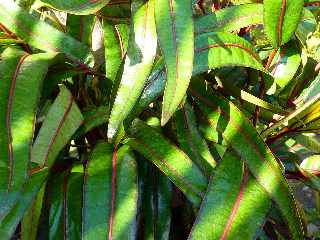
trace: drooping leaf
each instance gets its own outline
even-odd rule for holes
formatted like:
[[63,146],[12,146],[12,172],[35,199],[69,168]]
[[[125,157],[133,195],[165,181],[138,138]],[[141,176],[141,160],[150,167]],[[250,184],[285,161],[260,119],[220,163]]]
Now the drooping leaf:
[[53,0],[41,0],[45,5],[61,11],[63,11],[77,15],[86,15],[93,14],[100,10],[102,8],[107,5],[110,0],[93,0],[89,1],[85,0],[69,0],[65,1]]
[[0,202],[1,206],[0,215],[1,220],[15,201],[27,177],[31,151],[30,147],[32,143],[36,112],[43,80],[47,72],[49,65],[57,54],[38,54],[30,55],[17,50],[8,48],[2,55],[2,60],[0,66],[0,78],[1,86],[0,93],[1,119],[2,122],[0,130],[1,160],[0,170],[1,174],[0,179]]
[[[193,82],[191,90],[192,95],[207,105],[207,107],[203,104],[198,105],[204,112],[207,117],[209,122],[212,122],[213,126],[226,140],[237,154],[247,163],[250,170],[256,179],[270,196],[277,204],[282,214],[286,219],[293,239],[301,239],[304,233],[304,229],[302,223],[302,216],[280,166],[271,151],[263,141],[257,132],[255,128],[251,125],[249,121],[235,105],[228,101],[217,93],[212,91],[206,91],[203,83]],[[218,118],[218,123],[216,122]]]
[[135,239],[135,221],[137,205],[137,173],[135,160],[128,146],[124,146],[119,149],[112,149],[111,145],[105,143],[101,143],[96,146],[91,155],[85,170],[85,174],[83,190],[84,198],[82,214],[83,222],[82,239]]
[[176,110],[186,93],[192,73],[194,54],[194,25],[192,15],[192,9],[191,0],[157,0],[155,11],[156,18],[158,39],[164,58],[167,74],[166,88],[163,99],[161,124],[165,125]]
[[142,120],[135,119],[130,129],[130,136],[133,137],[128,140],[128,144],[134,149],[156,165],[165,175],[169,177],[174,184],[196,205],[199,205],[207,184],[207,180],[196,165],[192,162],[188,156],[160,134],[158,131],[147,125]]
[[230,33],[218,33],[208,33],[202,34],[197,37],[195,41],[195,60],[193,72],[194,75],[204,72],[210,69],[229,66],[241,66],[250,67],[257,70],[264,71],[261,61],[258,55],[251,44],[242,38]]
[[41,21],[16,5],[13,1],[1,0],[0,3],[0,22],[8,29],[32,46],[41,50],[48,52],[62,52],[70,59],[78,63],[88,64],[89,66],[93,66],[93,57],[89,48],[73,38],[59,31],[48,24]]
[[263,15],[264,21],[265,32],[270,41],[275,48],[280,46],[288,42],[295,31],[299,23],[303,11],[303,7],[304,1],[302,0],[289,1],[287,0],[265,0],[263,4],[264,11]]
[[190,157],[192,161],[194,161],[197,165],[202,171],[205,176],[209,177],[216,164],[215,160],[211,154],[207,145],[204,139],[201,135],[197,128],[197,124],[195,118],[193,110],[190,104],[186,102],[183,108],[176,112],[176,122],[177,134],[180,148]]
[[244,27],[263,23],[263,4],[244,4],[240,5],[228,7],[218,10],[211,14],[207,15],[201,16],[195,19],[195,33],[200,34],[206,32],[228,32],[237,31]]
[[253,239],[257,231],[262,225],[271,205],[271,202],[268,195],[255,179],[251,176],[247,167],[234,152],[228,151],[223,158],[217,169],[211,178],[209,186],[198,215],[188,239]]
[[128,115],[142,91],[148,76],[152,68],[152,65],[156,54],[157,42],[154,14],[154,0],[145,2],[144,0],[135,0],[132,4],[132,22],[130,31],[128,51],[125,61],[124,70],[110,116],[108,127],[108,138],[112,139],[115,135],[119,127]]
[[72,136],[82,123],[83,119],[82,115],[71,94],[67,89],[67,88],[62,85],[60,88],[60,93],[50,108],[50,109],[37,137],[33,145],[33,148],[31,161],[40,165],[40,167],[46,166],[50,167],[54,162],[59,153],[68,142]]

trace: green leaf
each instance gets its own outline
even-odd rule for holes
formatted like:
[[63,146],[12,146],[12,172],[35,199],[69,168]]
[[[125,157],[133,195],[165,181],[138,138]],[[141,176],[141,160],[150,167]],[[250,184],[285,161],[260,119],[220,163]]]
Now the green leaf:
[[196,54],[193,72],[193,76],[194,75],[207,71],[207,70],[217,68],[229,66],[241,66],[248,67],[262,71],[264,71],[261,61],[258,55],[251,44],[242,38],[230,33],[206,33],[198,36],[195,41],[195,54]]
[[112,139],[115,135],[119,127],[130,112],[142,91],[148,76],[152,68],[153,62],[156,55],[157,43],[154,14],[154,0],[146,2],[143,0],[135,0],[132,4],[132,23],[130,31],[128,51],[125,61],[124,70],[122,77],[110,116],[108,127],[108,138]]
[[[243,161],[247,163],[250,170],[256,179],[270,196],[277,204],[282,214],[286,219],[293,239],[301,239],[304,234],[304,229],[302,223],[301,214],[280,166],[271,151],[264,142],[250,122],[236,106],[232,102],[228,101],[216,92],[206,91],[204,83],[192,82],[191,94],[208,106],[207,108],[203,103],[198,105],[204,112],[207,117],[209,122],[212,122],[213,126],[226,140]],[[216,122],[218,118],[218,124]]]
[[316,29],[317,22],[314,16],[311,11],[306,8],[304,8],[303,11],[303,16],[296,30],[296,35],[297,37],[303,45],[306,45],[306,41],[308,37],[309,34],[314,32]]
[[188,239],[254,239],[257,231],[264,223],[266,215],[270,209],[271,203],[267,193],[264,190],[250,174],[248,169],[245,165],[234,152],[228,151],[225,155],[212,176],[204,199],[201,205],[198,215]]
[[0,0],[0,22],[8,29],[32,46],[41,50],[48,52],[59,52],[63,53],[72,60],[78,63],[88,64],[89,66],[93,66],[93,55],[88,47],[71,37],[59,31],[48,24],[41,21],[16,5],[13,2],[5,0]]
[[87,16],[78,16],[69,14],[67,17],[66,28],[67,26],[67,33],[74,38],[90,47],[92,44],[92,34],[94,27],[95,22],[95,18],[93,15]]
[[167,80],[163,99],[161,124],[165,125],[174,113],[184,97],[189,84],[192,73],[194,54],[194,25],[192,15],[192,9],[191,0],[158,0],[156,3],[156,8],[155,10],[158,39],[164,58],[167,74]]
[[186,102],[184,106],[177,112],[175,117],[176,121],[177,134],[180,148],[196,163],[198,167],[202,170],[203,174],[209,178],[213,170],[216,165],[216,161],[211,154],[209,149],[205,141],[197,128],[197,124],[195,119],[195,115],[192,108],[190,104]]
[[188,156],[165,138],[158,131],[147,125],[143,121],[136,119],[132,124],[130,131],[131,138],[128,140],[128,144],[134,149],[156,165],[164,174],[168,176],[171,180],[195,205],[199,205],[207,185],[207,181],[197,166],[192,162]]
[[228,7],[218,10],[211,14],[201,16],[195,19],[195,33],[200,34],[206,32],[232,32],[237,31],[244,27],[252,25],[263,24],[263,4],[244,4],[242,5]]
[[29,208],[37,194],[40,190],[44,183],[48,173],[47,168],[41,171],[32,175],[28,181],[24,184],[21,195],[19,198],[19,201],[17,201],[8,215],[4,219],[0,221],[0,230],[1,238],[6,239],[10,239],[16,228],[23,216],[26,210]]
[[0,79],[1,83],[0,96],[1,118],[2,124],[0,130],[1,159],[0,172],[1,173],[0,180],[0,202],[1,206],[0,215],[0,220],[5,215],[12,205],[17,199],[20,190],[25,181],[28,177],[28,170],[29,164],[34,131],[35,117],[43,80],[47,72],[49,65],[57,54],[36,54],[32,55],[13,49],[8,48],[2,55],[2,60],[0,66]]
[[288,42],[295,31],[300,21],[303,10],[303,6],[304,2],[303,0],[297,0],[293,1],[287,0],[265,0],[263,4],[264,10],[263,16],[264,20],[265,33],[272,44],[275,48],[280,46]]
[[82,239],[135,239],[134,233],[136,224],[135,221],[138,195],[137,190],[137,173],[135,160],[128,146],[124,146],[119,149],[112,149],[111,145],[105,143],[101,143],[96,146],[91,155],[85,170],[83,197],[84,201],[83,206],[83,222]]
[[93,14],[100,10],[102,8],[107,5],[110,0],[93,0],[89,1],[85,0],[68,0],[64,1],[56,0],[41,0],[45,5],[46,6],[51,7],[58,10],[77,15],[86,15]]
[[35,141],[33,147],[31,161],[40,165],[41,167],[46,166],[51,167],[59,153],[63,148],[69,141],[71,137],[83,122],[83,117],[70,92],[62,85],[60,88],[60,93],[50,108],[45,120]]
[[103,19],[103,21],[107,21],[115,24],[124,23],[130,23],[131,11],[130,1],[118,0],[111,0],[106,7],[102,8],[98,13]]
[[105,53],[106,73],[106,77],[110,79],[113,83],[115,81],[116,77],[121,65],[122,61],[125,57],[127,51],[128,41],[128,37],[129,29],[127,24],[121,24],[115,25],[107,21],[103,21],[104,41]]
[[292,41],[280,47],[270,66],[269,70],[274,78],[274,80],[277,86],[281,89],[282,89],[288,85],[295,75],[299,67],[301,62],[300,51],[296,45],[295,42]]
[[36,240],[37,238],[37,232],[39,224],[40,217],[43,204],[44,197],[45,191],[45,186],[43,186],[37,194],[31,205],[27,210],[22,220],[21,225],[21,239],[24,240]]

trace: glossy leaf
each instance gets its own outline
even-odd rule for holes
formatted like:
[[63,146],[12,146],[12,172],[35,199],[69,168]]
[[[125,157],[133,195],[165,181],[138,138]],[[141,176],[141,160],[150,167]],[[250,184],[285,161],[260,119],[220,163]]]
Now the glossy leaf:
[[66,144],[67,144],[71,137],[82,123],[83,119],[82,115],[78,107],[75,103],[71,94],[64,86],[61,86],[60,93],[51,107],[37,137],[33,146],[32,156],[31,161],[40,165],[41,167],[46,166],[50,167],[54,162],[59,153]]
[[156,54],[157,42],[154,14],[154,2],[153,0],[146,2],[143,0],[135,0],[132,4],[132,22],[129,39],[128,52],[125,60],[124,71],[122,77],[112,109],[108,125],[108,138],[112,139],[115,135],[119,127],[130,112],[142,91],[148,76],[152,68],[152,65]]
[[198,215],[188,239],[254,239],[257,231],[262,225],[271,205],[271,201],[268,195],[256,180],[250,174],[248,168],[240,159],[238,155],[229,150],[225,155],[212,176],[204,199],[201,205]]
[[169,177],[174,184],[196,205],[199,205],[204,193],[206,187],[207,181],[197,166],[192,162],[188,156],[160,134],[160,133],[140,120],[135,119],[130,130],[130,136],[133,137],[128,140],[128,144],[134,149],[156,165],[165,175]]
[[26,12],[11,1],[1,0],[0,3],[0,22],[8,29],[34,47],[47,52],[63,52],[67,57],[76,62],[87,64],[91,66],[93,65],[93,57],[90,49],[73,38],[59,31],[48,24],[41,21]]
[[107,5],[110,0],[94,0],[90,1],[82,0],[70,0],[66,1],[52,0],[41,0],[45,5],[61,11],[63,11],[77,15],[86,15],[93,14],[100,10],[102,8]]
[[302,14],[304,1],[302,0],[289,1],[285,0],[265,0],[263,4],[264,11],[263,15],[265,32],[270,41],[274,47],[279,47],[289,41],[296,29],[299,23]]
[[162,113],[161,124],[165,125],[176,110],[186,93],[192,73],[194,54],[194,25],[192,15],[191,0],[158,0],[155,7],[158,39],[163,54],[167,73],[167,78],[164,96],[162,106]]
[[[293,196],[290,188],[277,161],[271,151],[266,145],[249,121],[235,105],[225,99],[217,93],[213,92],[206,93],[205,87],[197,82],[192,85],[191,93],[197,98],[205,103],[208,107],[203,105],[199,105],[208,118],[208,121],[213,123],[213,127],[223,136],[237,154],[247,163],[250,170],[256,179],[270,196],[278,205],[282,214],[286,218],[293,239],[300,239],[304,233],[304,229],[302,223],[302,216]],[[218,119],[218,123],[214,122]]]
[[83,192],[84,192],[84,200],[82,214],[83,222],[82,239],[135,239],[135,221],[137,205],[137,181],[136,162],[128,146],[124,146],[119,149],[112,149],[111,145],[105,143],[101,143],[96,146],[91,155],[86,168],[85,173]]

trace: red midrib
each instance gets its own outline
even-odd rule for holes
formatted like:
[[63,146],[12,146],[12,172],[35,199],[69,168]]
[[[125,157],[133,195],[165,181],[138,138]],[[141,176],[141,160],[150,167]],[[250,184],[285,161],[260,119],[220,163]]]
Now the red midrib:
[[249,173],[248,169],[245,167],[242,181],[240,185],[240,189],[230,215],[226,225],[223,232],[222,237],[221,235],[220,240],[225,240],[227,237],[229,233],[238,211],[242,200],[243,199],[244,191],[248,181]]
[[60,122],[59,123],[58,127],[54,134],[53,138],[52,138],[50,143],[49,144],[45,157],[44,161],[44,165],[46,165],[48,160],[49,155],[54,144],[58,135],[60,132],[71,110],[73,103],[73,98],[71,94],[70,95],[68,101],[68,105],[66,111],[65,111],[63,116]]
[[11,115],[13,102],[15,86],[16,86],[16,81],[22,65],[24,61],[29,55],[29,54],[25,53],[20,59],[18,63],[11,81],[8,101],[6,115],[6,121],[7,135],[8,141],[9,161],[9,169],[10,167],[9,175],[8,188],[8,192],[10,189],[12,184],[13,172],[13,165],[14,167],[13,158],[12,140],[11,125]]
[[278,43],[278,46],[281,46],[282,38],[282,30],[284,17],[286,9],[286,0],[282,0],[282,4],[279,18],[278,23],[277,31],[278,33],[277,39]]
[[116,196],[116,174],[117,168],[116,170],[117,156],[117,146],[115,146],[112,159],[112,193],[111,206],[111,210],[109,220],[109,240],[112,240],[113,235],[112,237],[113,232],[112,231],[114,219],[115,210]]

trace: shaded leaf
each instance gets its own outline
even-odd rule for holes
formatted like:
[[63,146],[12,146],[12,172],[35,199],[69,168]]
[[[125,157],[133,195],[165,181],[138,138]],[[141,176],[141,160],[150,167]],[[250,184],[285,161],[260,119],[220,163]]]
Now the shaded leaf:
[[207,185],[207,181],[197,166],[190,160],[188,156],[165,138],[156,130],[144,123],[140,119],[135,119],[130,130],[130,136],[134,137],[128,140],[128,144],[134,149],[156,165],[164,174],[168,176],[171,180],[195,205],[199,205]]

